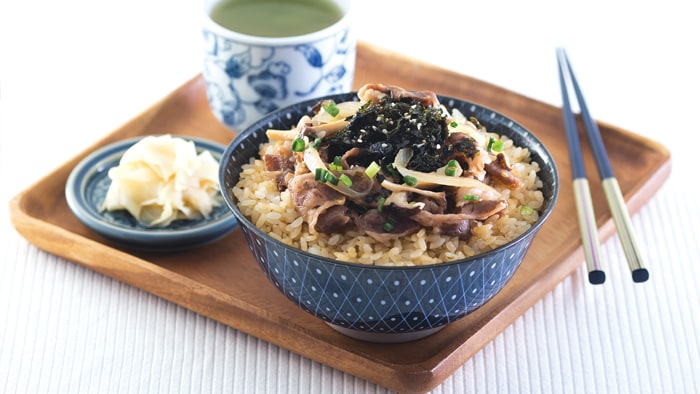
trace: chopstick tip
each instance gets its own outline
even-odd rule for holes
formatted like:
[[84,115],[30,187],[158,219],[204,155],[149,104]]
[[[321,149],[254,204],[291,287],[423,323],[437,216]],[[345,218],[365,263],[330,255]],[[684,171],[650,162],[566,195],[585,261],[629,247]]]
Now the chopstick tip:
[[632,277],[634,282],[639,283],[647,281],[649,278],[649,273],[647,269],[643,268],[639,268],[632,271]]
[[589,282],[592,284],[601,284],[605,282],[606,276],[604,271],[600,270],[590,270],[588,276]]

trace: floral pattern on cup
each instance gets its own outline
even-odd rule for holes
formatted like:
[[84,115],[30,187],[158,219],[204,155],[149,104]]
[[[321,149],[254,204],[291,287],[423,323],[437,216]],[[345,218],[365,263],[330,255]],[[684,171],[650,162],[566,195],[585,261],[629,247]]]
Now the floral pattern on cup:
[[284,45],[248,45],[223,36],[205,28],[203,32],[205,44],[205,52],[203,76],[206,82],[206,91],[210,107],[217,118],[228,127],[240,131],[256,120],[268,113],[306,99],[350,91],[353,83],[355,58],[355,42],[348,27],[333,35],[313,42]]

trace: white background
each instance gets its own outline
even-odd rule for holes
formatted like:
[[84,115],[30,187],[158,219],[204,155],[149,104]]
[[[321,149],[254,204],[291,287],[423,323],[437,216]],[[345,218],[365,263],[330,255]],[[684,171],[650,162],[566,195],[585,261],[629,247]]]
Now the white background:
[[[595,118],[662,142],[673,152],[673,175],[632,220],[646,251],[652,279],[641,285],[631,281],[618,240],[613,236],[602,248],[608,265],[608,280],[604,286],[588,286],[583,266],[435,389],[434,393],[493,392],[536,393],[588,392],[633,393],[680,393],[700,391],[700,307],[697,230],[700,225],[700,209],[692,190],[697,187],[699,55],[697,14],[689,2],[605,1],[443,1],[358,0],[354,3],[357,33],[362,40],[498,85],[548,103],[561,105],[554,48],[566,47]],[[16,233],[9,222],[7,204],[13,196],[201,71],[200,26],[202,3],[182,0],[62,1],[0,1],[0,294],[0,392],[107,392],[384,393],[385,389],[309,360],[208,319],[173,304],[34,248]]]

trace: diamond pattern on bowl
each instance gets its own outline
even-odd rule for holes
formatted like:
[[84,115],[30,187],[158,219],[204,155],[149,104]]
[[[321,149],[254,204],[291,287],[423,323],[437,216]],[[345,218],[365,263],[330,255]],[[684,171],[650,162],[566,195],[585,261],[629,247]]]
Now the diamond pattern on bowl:
[[458,319],[482,305],[496,294],[515,271],[529,245],[529,240],[524,240],[515,247],[485,258],[477,259],[468,264],[448,264],[424,267],[381,268],[356,264],[342,264],[294,250],[275,242],[267,242],[256,233],[244,229],[245,236],[250,238],[250,247],[270,280],[288,298],[308,312],[326,321],[340,326],[363,331],[393,333],[420,330],[442,326]]

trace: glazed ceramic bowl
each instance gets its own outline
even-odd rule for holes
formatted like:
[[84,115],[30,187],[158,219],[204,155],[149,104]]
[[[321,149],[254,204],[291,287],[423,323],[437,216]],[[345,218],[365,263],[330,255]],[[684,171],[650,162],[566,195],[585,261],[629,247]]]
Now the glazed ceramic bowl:
[[[538,162],[541,169],[538,175],[543,181],[544,202],[539,220],[523,234],[495,250],[462,260],[426,266],[404,267],[373,266],[343,262],[310,254],[280,242],[260,230],[238,210],[236,198],[230,190],[238,182],[241,166],[257,155],[259,145],[267,140],[266,133],[267,128],[286,129],[293,127],[301,116],[309,114],[313,105],[323,98],[308,101],[274,112],[254,124],[236,137],[227,148],[222,157],[219,175],[222,193],[228,205],[238,220],[249,246],[261,268],[275,287],[300,308],[323,320],[339,332],[358,339],[379,342],[402,342],[422,338],[465,316],[486,303],[506,285],[518,268],[538,231],[549,216],[556,202],[559,186],[557,169],[550,153],[534,135],[516,122],[501,114],[477,104],[439,95],[442,104],[449,108],[457,108],[468,117],[475,116],[488,130],[510,137],[516,145],[529,148],[533,161]],[[339,102],[356,99],[354,93],[324,97]]]

